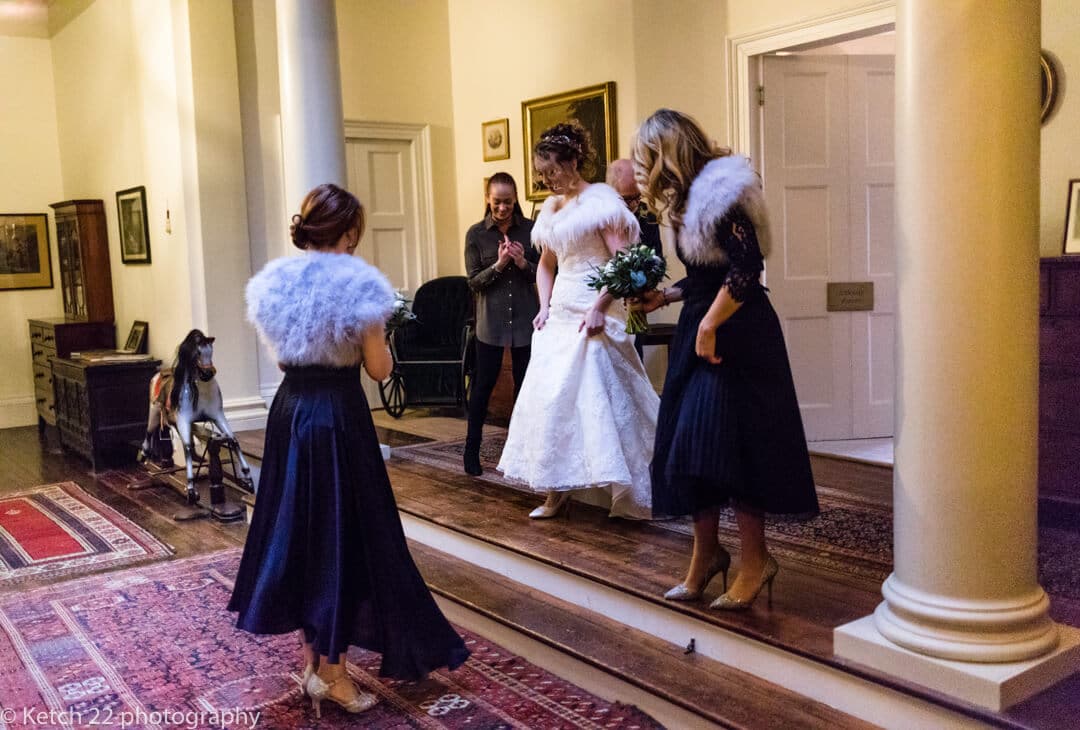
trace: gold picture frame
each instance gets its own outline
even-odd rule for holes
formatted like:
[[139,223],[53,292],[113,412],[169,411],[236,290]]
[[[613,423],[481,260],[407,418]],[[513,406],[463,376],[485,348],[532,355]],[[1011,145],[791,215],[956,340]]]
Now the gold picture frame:
[[482,133],[483,157],[484,162],[502,160],[510,158],[509,137],[509,118],[504,118],[481,123]]
[[585,129],[589,136],[595,159],[587,161],[581,175],[589,182],[604,182],[608,164],[617,158],[616,109],[616,91],[615,82],[607,82],[566,92],[528,100],[522,102],[522,112],[525,159],[525,199],[532,201],[541,201],[551,194],[535,175],[532,166],[531,153],[542,132],[558,123],[575,122]]
[[1063,251],[1064,255],[1073,255],[1080,254],[1080,179],[1071,179],[1069,183],[1069,190],[1067,202],[1066,217],[1064,234]]
[[52,288],[53,282],[47,214],[0,214],[0,290],[10,290]]
[[1045,124],[1053,111],[1057,100],[1059,89],[1056,66],[1053,58],[1044,49],[1040,54],[1041,88],[1041,105],[1040,116],[1042,124]]

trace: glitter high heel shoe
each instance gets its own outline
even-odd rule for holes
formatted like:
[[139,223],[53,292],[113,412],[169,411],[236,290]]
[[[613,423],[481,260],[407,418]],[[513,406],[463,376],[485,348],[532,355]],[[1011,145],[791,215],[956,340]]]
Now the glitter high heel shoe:
[[530,519],[547,519],[557,517],[563,510],[569,516],[571,497],[571,491],[560,492],[553,505],[549,507],[547,503],[536,508],[529,513]]
[[759,584],[754,594],[750,598],[743,600],[730,599],[726,591],[709,605],[711,609],[734,611],[744,611],[750,609],[763,587],[768,587],[767,604],[770,609],[772,605],[772,584],[778,572],[779,566],[773,557],[769,554]]
[[720,546],[712,562],[700,589],[694,591],[689,589],[683,582],[664,593],[665,600],[678,601],[691,601],[699,599],[709,584],[719,572],[723,574],[723,586],[725,593],[727,589],[727,576],[731,561],[731,557],[726,549]]
[[321,703],[325,698],[337,704],[350,714],[358,714],[369,710],[377,704],[378,699],[375,695],[357,690],[357,696],[347,700],[340,699],[330,694],[332,687],[342,682],[352,683],[346,674],[329,682],[322,679],[317,673],[313,673],[308,679],[305,687],[307,695],[311,698],[313,708],[317,719],[321,719]]
[[308,697],[308,682],[311,676],[315,675],[316,669],[314,664],[309,662],[305,666],[302,673],[300,681],[300,686],[304,695]]

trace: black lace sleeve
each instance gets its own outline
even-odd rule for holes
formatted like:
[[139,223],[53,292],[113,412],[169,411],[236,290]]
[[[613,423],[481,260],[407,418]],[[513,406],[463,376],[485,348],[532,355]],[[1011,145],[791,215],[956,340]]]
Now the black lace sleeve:
[[719,244],[729,257],[730,267],[724,283],[734,300],[743,302],[755,288],[760,286],[760,276],[763,269],[763,260],[753,225],[742,209],[736,208],[718,226]]

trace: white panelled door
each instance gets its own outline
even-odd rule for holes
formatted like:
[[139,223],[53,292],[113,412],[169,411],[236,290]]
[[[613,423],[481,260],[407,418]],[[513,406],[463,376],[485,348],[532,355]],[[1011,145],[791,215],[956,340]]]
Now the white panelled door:
[[[763,170],[765,189],[775,231],[773,251],[767,261],[766,280],[783,327],[808,440],[845,439],[892,435],[893,366],[893,326],[895,291],[892,220],[892,98],[892,57],[814,56],[765,57],[764,61]],[[826,312],[828,282],[874,281],[875,309],[870,312]]]
[[893,436],[895,376],[894,368],[896,299],[894,228],[894,134],[895,65],[893,56],[848,56],[848,77],[850,117],[849,174],[851,211],[851,276],[853,281],[870,281],[874,283],[875,305],[873,311],[848,313],[852,323],[853,433],[854,438]]
[[411,142],[404,140],[347,139],[347,163],[350,189],[362,200],[367,217],[366,229],[357,251],[359,255],[385,273],[396,288],[413,291],[423,282],[422,257],[418,233],[416,175]]
[[[431,225],[425,215],[431,207],[424,204],[430,197],[430,177],[424,173],[430,167],[422,135],[396,132],[401,126],[387,125],[389,131],[381,135],[376,124],[358,134],[346,126],[346,157],[349,189],[361,200],[366,212],[366,228],[357,250],[359,255],[386,275],[394,287],[410,294],[428,279],[433,278],[434,242],[429,240]],[[370,406],[381,406],[377,384],[365,374],[362,378]]]

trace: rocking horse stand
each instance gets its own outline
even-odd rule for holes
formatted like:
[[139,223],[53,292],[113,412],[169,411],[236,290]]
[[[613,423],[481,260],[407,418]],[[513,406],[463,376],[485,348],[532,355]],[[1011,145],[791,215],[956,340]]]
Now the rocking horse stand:
[[[234,451],[241,449],[236,441],[220,434],[213,429],[211,421],[194,424],[193,430],[204,444],[202,450],[193,454],[193,460],[196,464],[194,474],[195,481],[203,476],[204,466],[210,481],[210,507],[203,506],[203,499],[193,503],[188,501],[171,516],[176,521],[188,521],[210,517],[220,522],[233,522],[243,519],[245,511],[244,505],[228,499],[225,486],[226,479],[244,491],[254,492],[251,478],[237,473],[237,459]],[[188,499],[187,488],[177,481],[166,479],[170,475],[185,472],[186,466],[171,463],[171,442],[166,456],[164,450],[153,459],[148,459],[143,465],[147,472],[147,478],[131,483],[128,488],[134,492],[156,486],[167,486]],[[228,452],[223,460],[222,447]]]

